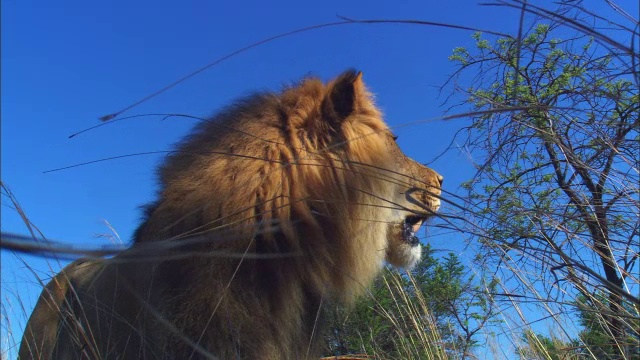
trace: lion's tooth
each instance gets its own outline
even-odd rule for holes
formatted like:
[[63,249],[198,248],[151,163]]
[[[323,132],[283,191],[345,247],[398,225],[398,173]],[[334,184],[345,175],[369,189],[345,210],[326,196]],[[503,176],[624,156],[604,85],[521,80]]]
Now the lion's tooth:
[[412,229],[413,233],[417,233],[419,230],[422,224],[422,220],[419,221],[415,224],[412,226]]

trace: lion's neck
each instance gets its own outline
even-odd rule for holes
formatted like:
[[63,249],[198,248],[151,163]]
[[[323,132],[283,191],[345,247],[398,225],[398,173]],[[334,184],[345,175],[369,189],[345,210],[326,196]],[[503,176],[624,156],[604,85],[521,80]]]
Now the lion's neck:
[[[176,265],[165,268],[163,272],[172,272],[172,288],[166,288],[167,298],[173,298],[171,305],[163,311],[189,339],[201,339],[200,345],[211,350],[218,358],[235,358],[241,350],[240,358],[258,358],[305,359],[316,355],[317,341],[322,331],[323,307],[327,307],[329,300],[308,284],[295,268],[291,259],[266,259],[191,261],[183,263],[180,271],[176,272]],[[190,346],[169,334],[168,348],[177,349]],[[199,279],[185,284],[184,279]]]

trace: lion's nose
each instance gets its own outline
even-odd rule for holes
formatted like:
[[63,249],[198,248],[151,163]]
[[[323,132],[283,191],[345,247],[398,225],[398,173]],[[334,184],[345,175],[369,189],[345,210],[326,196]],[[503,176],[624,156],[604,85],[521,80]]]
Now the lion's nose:
[[438,180],[440,186],[442,186],[444,177],[443,176],[438,174],[437,176],[437,180]]

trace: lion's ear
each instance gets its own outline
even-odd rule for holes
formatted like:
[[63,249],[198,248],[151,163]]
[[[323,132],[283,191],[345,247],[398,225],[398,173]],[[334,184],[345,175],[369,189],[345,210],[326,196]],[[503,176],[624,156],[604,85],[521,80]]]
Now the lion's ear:
[[361,102],[367,98],[367,93],[362,78],[362,72],[354,70],[348,70],[335,79],[329,86],[328,92],[323,100],[323,114],[325,119],[330,122],[333,127],[337,129],[343,120],[357,111],[360,107]]

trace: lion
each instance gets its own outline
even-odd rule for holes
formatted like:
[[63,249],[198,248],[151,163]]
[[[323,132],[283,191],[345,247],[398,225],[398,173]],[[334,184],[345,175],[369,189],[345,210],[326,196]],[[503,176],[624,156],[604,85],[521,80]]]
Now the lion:
[[19,351],[20,359],[317,359],[324,308],[333,303],[349,304],[365,291],[386,263],[402,268],[410,268],[420,259],[420,244],[415,232],[438,211],[443,176],[403,155],[365,85],[361,73],[350,69],[328,83],[309,77],[276,93],[260,93],[241,99],[211,119],[201,122],[173,151],[159,169],[159,189],[156,201],[145,207],[144,218],[129,249],[109,259],[80,259],[67,266],[46,285],[28,322]]

